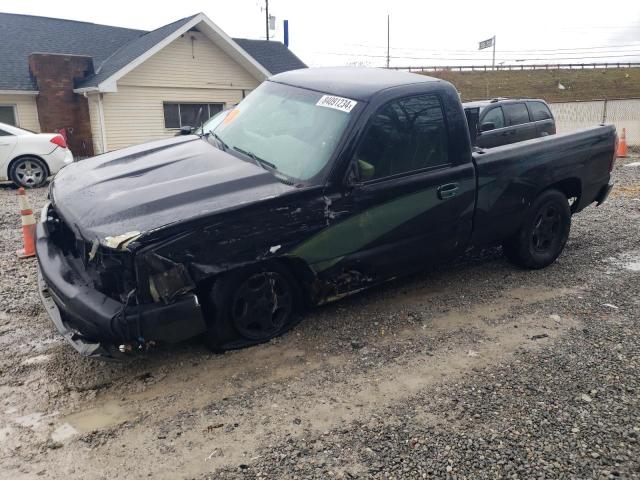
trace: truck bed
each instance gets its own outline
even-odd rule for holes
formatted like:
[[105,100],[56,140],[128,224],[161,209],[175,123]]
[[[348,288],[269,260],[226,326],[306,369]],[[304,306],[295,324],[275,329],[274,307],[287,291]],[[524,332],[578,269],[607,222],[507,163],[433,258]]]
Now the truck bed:
[[477,191],[472,244],[478,246],[495,243],[496,238],[506,238],[514,234],[520,227],[524,211],[542,190],[554,187],[566,193],[569,198],[575,198],[572,204],[572,212],[576,213],[597,200],[609,182],[611,166],[615,157],[616,131],[614,125],[602,125],[565,134],[559,134],[474,152],[473,157],[477,173]]

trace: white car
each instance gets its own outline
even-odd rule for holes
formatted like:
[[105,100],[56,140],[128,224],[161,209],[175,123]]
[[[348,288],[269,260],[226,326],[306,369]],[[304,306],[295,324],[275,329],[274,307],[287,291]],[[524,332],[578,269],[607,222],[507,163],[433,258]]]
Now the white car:
[[59,134],[43,133],[39,134],[0,122],[0,181],[10,180],[18,186],[29,187],[37,187],[43,185],[48,177],[57,173],[60,169],[74,161],[72,153],[68,147],[64,137]]

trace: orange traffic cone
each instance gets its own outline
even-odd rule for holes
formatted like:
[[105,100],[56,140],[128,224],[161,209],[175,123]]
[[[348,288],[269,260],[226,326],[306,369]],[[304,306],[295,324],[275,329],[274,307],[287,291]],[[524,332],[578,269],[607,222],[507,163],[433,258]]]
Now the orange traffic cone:
[[36,224],[32,209],[31,209],[25,189],[22,186],[18,191],[18,196],[21,213],[24,248],[16,251],[18,258],[27,258],[35,256],[35,236]]
[[628,156],[628,152],[626,138],[626,128],[623,128],[621,137],[619,139],[617,154],[617,157],[621,158],[625,158]]

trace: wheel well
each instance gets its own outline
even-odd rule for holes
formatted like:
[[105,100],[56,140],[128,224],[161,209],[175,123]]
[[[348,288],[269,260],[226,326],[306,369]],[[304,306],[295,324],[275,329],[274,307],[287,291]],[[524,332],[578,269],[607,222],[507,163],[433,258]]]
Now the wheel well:
[[25,158],[34,158],[39,160],[43,163],[46,173],[46,177],[50,177],[50,172],[49,167],[46,161],[41,157],[37,155],[31,154],[24,154],[18,156],[11,160],[8,166],[7,171],[7,178],[9,178],[10,173],[13,166],[18,160]]
[[252,263],[241,264],[202,280],[198,282],[196,290],[201,294],[210,289],[217,280],[226,273],[237,269],[241,269],[253,265],[276,263],[284,267],[299,284],[303,297],[310,297],[310,287],[316,277],[315,274],[305,261],[297,257],[282,256],[278,257],[260,260]]
[[309,285],[315,280],[316,276],[313,271],[305,261],[297,257],[292,257],[285,256],[274,259],[278,262],[285,266],[298,281],[303,285]]
[[558,190],[564,194],[569,199],[576,198],[571,204],[571,211],[574,212],[579,204],[580,199],[582,192],[581,183],[578,178],[568,178],[570,179],[565,179],[549,186],[544,190],[549,190],[553,189]]

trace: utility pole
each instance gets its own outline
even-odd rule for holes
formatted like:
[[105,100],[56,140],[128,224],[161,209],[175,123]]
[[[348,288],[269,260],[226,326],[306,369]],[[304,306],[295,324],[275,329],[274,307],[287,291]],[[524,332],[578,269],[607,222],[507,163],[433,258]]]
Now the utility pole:
[[266,21],[266,40],[269,41],[269,11],[268,0],[265,0]]
[[387,14],[387,68],[389,68],[389,14]]
[[494,34],[493,41],[493,49],[492,66],[492,70],[495,70],[495,60],[496,42],[496,37]]
[[387,69],[389,68],[390,64],[390,52],[389,54],[390,48],[390,16],[388,13],[387,18],[387,50],[386,65]]

